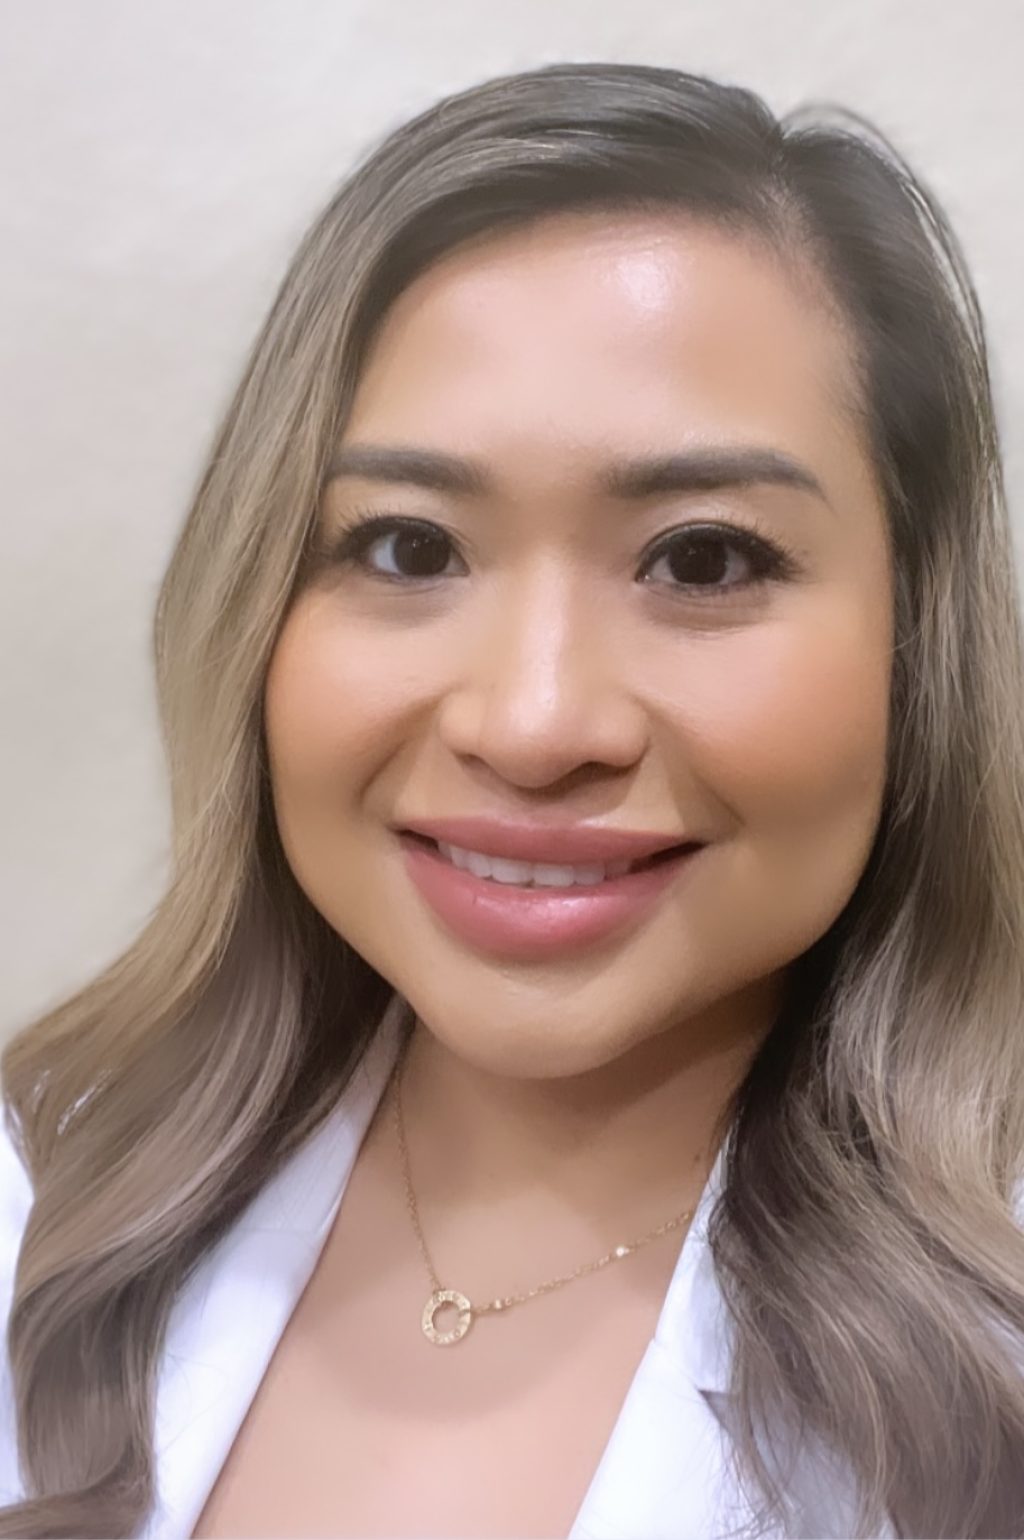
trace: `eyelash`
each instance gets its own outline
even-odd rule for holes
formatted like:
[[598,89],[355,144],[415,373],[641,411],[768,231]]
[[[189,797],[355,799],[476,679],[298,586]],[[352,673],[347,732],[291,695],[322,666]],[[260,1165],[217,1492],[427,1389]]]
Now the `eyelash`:
[[[738,548],[751,564],[755,575],[744,581],[725,584],[673,584],[675,592],[688,597],[707,595],[720,599],[741,590],[759,587],[769,582],[791,582],[799,573],[800,567],[794,552],[763,533],[729,524],[704,523],[683,525],[659,537],[650,554],[652,562],[676,546],[695,545],[699,552],[722,545]],[[442,537],[457,549],[458,543],[454,534],[438,523],[403,515],[373,512],[356,509],[353,517],[339,532],[327,553],[327,566],[355,566],[381,582],[402,586],[436,582],[443,574],[413,577],[377,572],[364,559],[367,551],[377,540],[391,534],[409,532]]]

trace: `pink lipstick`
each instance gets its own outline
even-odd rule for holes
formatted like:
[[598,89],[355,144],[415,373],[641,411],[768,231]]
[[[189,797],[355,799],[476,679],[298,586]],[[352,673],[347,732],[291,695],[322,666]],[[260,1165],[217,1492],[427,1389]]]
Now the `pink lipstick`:
[[[414,827],[398,831],[406,869],[420,894],[448,931],[476,948],[511,959],[537,959],[590,945],[637,926],[651,912],[666,889],[685,874],[705,845],[700,841],[580,827],[567,831],[463,820],[431,821],[430,828],[446,831],[430,838],[425,820],[416,820]],[[638,863],[628,871],[571,886],[537,885],[482,876],[454,864],[438,847],[438,837],[447,844],[505,859],[568,866],[628,861]]]

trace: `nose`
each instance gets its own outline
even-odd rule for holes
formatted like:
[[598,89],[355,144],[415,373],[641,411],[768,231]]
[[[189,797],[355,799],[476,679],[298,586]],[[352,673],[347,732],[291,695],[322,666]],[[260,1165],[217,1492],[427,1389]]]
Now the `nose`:
[[503,780],[522,788],[541,789],[565,778],[583,766],[597,765],[624,771],[641,759],[649,736],[646,712],[629,679],[630,652],[625,637],[585,583],[553,568],[509,584],[487,615],[477,616],[459,641],[464,649],[440,713],[440,734],[452,754],[481,762]]

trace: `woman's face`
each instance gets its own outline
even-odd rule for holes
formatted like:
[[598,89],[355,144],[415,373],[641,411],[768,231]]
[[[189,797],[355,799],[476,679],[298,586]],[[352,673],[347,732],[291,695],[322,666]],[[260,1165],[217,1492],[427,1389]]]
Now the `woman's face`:
[[[479,475],[432,485],[414,467],[368,463],[328,481],[318,519],[324,556],[293,604],[272,659],[266,690],[266,723],[276,814],[284,847],[299,884],[326,920],[411,1002],[421,1020],[459,1055],[493,1071],[552,1078],[598,1067],[670,1030],[766,1031],[787,965],[826,931],[850,898],[871,848],[883,797],[890,673],[892,590],[884,513],[855,412],[850,348],[813,280],[753,243],[676,216],[599,216],[566,214],[462,248],[412,283],[389,311],[368,356],[338,451],[410,449],[470,462]],[[532,892],[547,911],[511,931],[501,916],[523,894],[440,863],[397,833],[422,820],[457,816],[622,830],[702,841],[699,852],[665,867],[656,892],[634,902],[599,886]],[[417,529],[379,531],[359,549],[345,534],[364,515],[416,521]],[[614,487],[609,473],[671,456],[658,475]],[[586,915],[602,904],[611,921],[589,930]]]

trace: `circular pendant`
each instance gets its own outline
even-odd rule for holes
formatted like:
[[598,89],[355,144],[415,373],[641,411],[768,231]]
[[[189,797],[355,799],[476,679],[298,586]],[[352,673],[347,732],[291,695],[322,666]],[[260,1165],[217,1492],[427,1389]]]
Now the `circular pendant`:
[[[434,1291],[424,1308],[422,1319],[422,1329],[429,1340],[438,1345],[448,1345],[461,1339],[467,1332],[472,1322],[472,1308],[469,1300],[461,1293],[451,1288]],[[458,1308],[459,1316],[457,1323],[450,1331],[442,1333],[434,1326],[434,1318],[438,1310],[445,1304],[453,1304]]]

